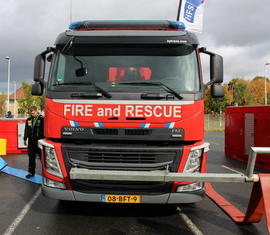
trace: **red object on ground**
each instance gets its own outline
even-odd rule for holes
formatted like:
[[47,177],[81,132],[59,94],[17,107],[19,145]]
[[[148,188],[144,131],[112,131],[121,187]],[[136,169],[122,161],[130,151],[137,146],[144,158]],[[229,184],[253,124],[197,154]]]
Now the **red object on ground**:
[[[21,153],[27,151],[27,148],[19,148],[18,137],[19,134],[18,129],[18,123],[25,123],[25,119],[19,119],[15,118],[13,119],[3,118],[5,119],[0,119],[0,138],[2,139],[6,139],[7,141],[7,153]],[[19,136],[22,138],[23,138],[23,136]]]
[[269,198],[270,192],[270,174],[259,174],[259,182],[254,183],[248,207],[246,214],[244,214],[237,208],[216,192],[210,183],[205,183],[206,191],[206,195],[218,206],[235,222],[244,224],[251,223],[260,222],[264,214],[265,215],[268,232],[270,235],[270,202]]
[[[251,146],[262,147],[270,147],[270,106],[242,106],[240,107],[227,107],[225,114],[225,155],[229,157],[243,161],[247,161],[248,159],[250,148]],[[257,154],[256,166],[258,166],[266,169],[270,169],[270,154]]]

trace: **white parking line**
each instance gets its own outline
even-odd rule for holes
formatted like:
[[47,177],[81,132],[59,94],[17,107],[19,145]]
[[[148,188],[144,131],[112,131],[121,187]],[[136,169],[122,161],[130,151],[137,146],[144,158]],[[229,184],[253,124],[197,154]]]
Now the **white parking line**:
[[243,174],[244,173],[231,168],[224,165],[220,166],[231,171],[239,174]]
[[39,188],[32,198],[24,207],[18,215],[6,230],[2,235],[12,235],[15,230],[20,223],[31,208],[31,207],[36,200],[39,196],[41,193],[41,189]]
[[198,228],[185,213],[184,214],[180,207],[177,207],[177,211],[179,212],[179,215],[185,224],[190,230],[194,235],[203,235],[203,234]]

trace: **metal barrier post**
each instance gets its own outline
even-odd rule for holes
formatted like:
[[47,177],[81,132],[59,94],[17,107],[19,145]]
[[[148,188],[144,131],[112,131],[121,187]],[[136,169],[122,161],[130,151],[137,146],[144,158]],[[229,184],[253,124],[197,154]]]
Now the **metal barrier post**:
[[270,147],[251,147],[250,154],[249,152],[249,156],[246,172],[246,176],[249,178],[251,178],[253,174],[255,166],[257,155],[259,153],[261,153],[270,154]]
[[246,176],[249,178],[251,178],[253,174],[255,166],[256,158],[257,157],[257,153],[252,150],[252,147],[249,154],[249,155],[247,167],[246,172]]

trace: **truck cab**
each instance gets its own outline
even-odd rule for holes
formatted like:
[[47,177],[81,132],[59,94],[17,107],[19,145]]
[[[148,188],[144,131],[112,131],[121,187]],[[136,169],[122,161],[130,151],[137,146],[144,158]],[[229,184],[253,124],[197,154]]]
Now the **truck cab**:
[[[50,47],[36,57],[34,75],[33,95],[45,95],[45,139],[38,142],[43,150],[42,164],[43,176],[42,190],[45,195],[54,199],[100,202],[143,203],[188,203],[200,201],[204,194],[204,186],[202,182],[163,182],[145,177],[137,178],[132,177],[124,181],[117,180],[117,175],[124,172],[127,176],[137,172],[142,175],[150,171],[156,174],[167,172],[174,173],[192,173],[205,172],[208,144],[204,142],[204,89],[208,85],[212,85],[212,95],[217,98],[223,95],[221,84],[223,78],[222,57],[199,47],[197,36],[187,31],[181,22],[169,21],[83,21],[70,24],[69,29],[58,36],[54,47]],[[208,84],[203,84],[200,53],[207,53],[210,57],[210,80]],[[45,78],[45,67],[46,59],[50,62],[49,78]],[[116,176],[109,179],[102,178],[103,172],[112,172]]]

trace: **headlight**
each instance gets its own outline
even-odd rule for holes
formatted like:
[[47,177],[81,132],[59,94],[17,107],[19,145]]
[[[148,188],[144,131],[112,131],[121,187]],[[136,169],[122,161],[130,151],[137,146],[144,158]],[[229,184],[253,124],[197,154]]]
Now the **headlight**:
[[[201,160],[204,152],[207,152],[209,149],[209,144],[207,143],[202,144],[204,145],[197,146],[191,149],[185,167],[183,171],[183,173],[195,173],[195,174],[200,172],[201,164]],[[177,192],[187,192],[199,190],[203,188],[203,182],[195,182],[190,184],[184,185],[180,185],[182,186],[177,187]]]
[[201,163],[201,159],[203,152],[203,148],[201,149],[191,150],[189,156],[183,172],[188,173],[193,173],[198,172],[200,171]]
[[47,172],[58,177],[63,178],[63,177],[57,158],[56,153],[54,148],[46,146],[44,146],[44,153],[45,167]]

